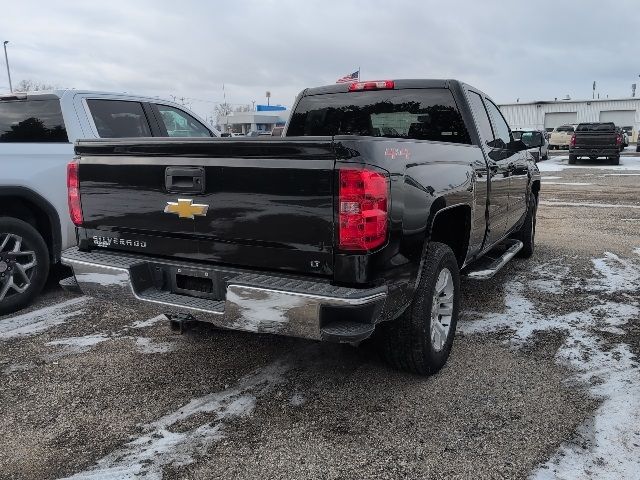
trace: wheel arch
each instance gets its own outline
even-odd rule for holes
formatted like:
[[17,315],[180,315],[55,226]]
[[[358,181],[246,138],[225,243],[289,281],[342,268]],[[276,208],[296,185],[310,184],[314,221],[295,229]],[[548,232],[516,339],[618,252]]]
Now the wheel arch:
[[49,256],[53,264],[59,262],[61,254],[61,224],[58,212],[50,202],[34,191],[24,187],[0,187],[0,216],[7,216],[20,219],[32,225],[42,236],[49,251]]
[[424,261],[426,252],[431,242],[439,242],[448,245],[452,250],[458,263],[459,269],[464,266],[466,259],[469,245],[471,230],[472,208],[469,204],[461,203],[446,206],[444,198],[439,198],[433,204],[431,213],[430,213],[419,266],[416,277],[416,285],[421,277],[424,266]]

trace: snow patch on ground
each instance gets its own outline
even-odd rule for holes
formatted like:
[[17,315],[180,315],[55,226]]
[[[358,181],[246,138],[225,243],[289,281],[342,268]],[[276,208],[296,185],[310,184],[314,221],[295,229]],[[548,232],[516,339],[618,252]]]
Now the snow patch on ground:
[[26,371],[32,369],[35,365],[32,363],[20,363],[16,364],[12,364],[3,369],[2,372],[7,375],[11,374],[15,372],[21,372]]
[[147,354],[164,353],[168,353],[176,349],[176,345],[171,343],[165,342],[152,342],[152,338],[142,337],[137,337],[135,345],[137,351],[141,353]]
[[637,362],[627,346],[620,343],[610,350],[602,349],[598,337],[577,331],[572,337],[572,344],[560,349],[558,353],[559,359],[578,371],[577,378],[585,383],[596,383],[589,389],[592,395],[603,400],[592,421],[582,426],[577,431],[578,438],[574,442],[565,444],[560,449],[548,462],[535,472],[532,478],[536,480],[548,480],[562,478],[623,479],[637,479],[640,469],[640,373]]
[[568,155],[564,156],[558,156],[550,157],[549,160],[537,163],[538,168],[542,172],[558,172],[567,169],[573,169],[577,168],[597,170],[623,171],[640,170],[640,157],[630,156],[622,156],[620,159],[620,165],[606,165],[604,159],[592,162],[586,161],[581,161],[580,164],[574,165],[568,165]]
[[[242,378],[235,387],[196,398],[180,408],[143,427],[144,433],[98,461],[93,468],[67,478],[78,480],[97,480],[138,478],[161,479],[163,467],[170,465],[178,467],[194,463],[194,456],[204,454],[210,445],[224,437],[225,422],[235,418],[251,414],[259,397],[267,393],[283,381],[288,367],[283,361],[277,361]],[[210,420],[186,430],[172,431],[173,428],[199,414],[209,414]]]
[[[505,285],[506,312],[480,315],[478,319],[462,322],[459,326],[464,333],[483,333],[513,330],[510,343],[517,348],[531,339],[536,332],[556,330],[566,333],[565,343],[557,351],[557,361],[576,371],[574,379],[586,386],[591,394],[602,401],[593,418],[582,425],[577,432],[578,440],[564,444],[554,456],[531,475],[534,480],[565,478],[614,479],[637,478],[640,466],[640,364],[624,343],[612,344],[600,336],[600,331],[624,335],[624,330],[620,328],[630,321],[638,321],[640,309],[634,295],[627,304],[603,299],[599,305],[562,315],[544,315],[525,295],[525,287],[520,281]],[[593,260],[595,277],[586,281],[586,291],[603,294],[637,292],[640,266],[607,252],[603,258]],[[562,271],[558,270],[555,276],[562,277]]]
[[89,335],[77,337],[68,337],[48,342],[44,345],[64,346],[65,347],[63,355],[70,354],[80,354],[89,351],[94,346],[110,339],[106,334],[95,334],[93,335]]
[[570,271],[569,267],[555,263],[554,264],[546,263],[537,266],[532,272],[539,277],[539,278],[528,281],[527,285],[531,288],[538,291],[554,294],[561,294],[564,292],[563,283],[565,283]]
[[592,260],[594,267],[594,272],[597,276],[589,283],[589,288],[593,290],[602,290],[610,293],[619,292],[637,292],[640,288],[640,268],[630,260],[623,259],[613,253],[605,252],[604,257]]
[[163,314],[162,314],[160,315],[159,315],[143,321],[137,321],[133,322],[130,326],[133,328],[144,328],[152,326],[160,322],[167,321],[167,317]]
[[599,203],[577,202],[556,201],[550,200],[543,200],[539,202],[541,205],[556,206],[586,207],[593,208],[621,208],[640,209],[640,205],[626,204],[617,204]]
[[573,182],[551,182],[545,181],[544,180],[543,185],[564,185],[585,186],[589,186],[593,185],[593,183]]
[[76,309],[87,302],[88,297],[80,297],[68,300],[64,302],[6,319],[0,321],[0,341],[8,340],[21,337],[36,335],[53,327],[64,323],[69,319],[85,313],[82,309]]

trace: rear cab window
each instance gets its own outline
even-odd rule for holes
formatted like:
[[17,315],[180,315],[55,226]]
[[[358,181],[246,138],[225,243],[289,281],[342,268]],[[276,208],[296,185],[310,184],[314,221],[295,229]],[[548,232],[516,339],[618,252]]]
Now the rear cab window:
[[614,123],[584,123],[578,125],[576,129],[577,132],[592,131],[615,131],[616,129]]
[[87,103],[100,138],[152,137],[149,121],[140,102],[117,100],[93,99],[88,99]]
[[292,116],[287,132],[287,136],[322,136],[345,135],[414,139],[467,144],[471,143],[470,136],[450,90],[442,88],[431,89],[409,89],[321,94],[303,97],[299,102]]
[[0,142],[12,142],[65,143],[69,142],[62,114],[59,99],[32,99],[28,98],[15,100],[0,100]]

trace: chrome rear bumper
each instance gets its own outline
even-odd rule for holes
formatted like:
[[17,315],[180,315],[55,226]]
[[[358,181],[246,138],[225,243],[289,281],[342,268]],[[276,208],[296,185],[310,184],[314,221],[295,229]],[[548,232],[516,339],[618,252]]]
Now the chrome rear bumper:
[[[62,262],[72,268],[78,286],[85,294],[117,303],[144,301],[157,306],[158,313],[189,313],[198,320],[209,322],[222,328],[262,333],[272,333],[311,339],[356,342],[372,334],[387,296],[387,287],[360,289],[333,286],[328,283],[281,276],[274,276],[213,267],[204,264],[175,262],[121,253],[105,252],[82,252],[75,247],[62,252]],[[224,278],[224,299],[218,300],[174,293],[165,288],[155,272],[167,269],[186,269]]]

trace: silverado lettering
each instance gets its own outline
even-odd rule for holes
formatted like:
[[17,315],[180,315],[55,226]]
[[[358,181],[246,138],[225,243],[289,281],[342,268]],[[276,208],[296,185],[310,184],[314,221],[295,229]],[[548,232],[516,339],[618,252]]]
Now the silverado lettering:
[[133,246],[142,248],[146,248],[146,241],[133,240],[121,238],[108,237],[100,236],[94,236],[92,237],[94,245],[101,247],[108,247],[112,245]]

